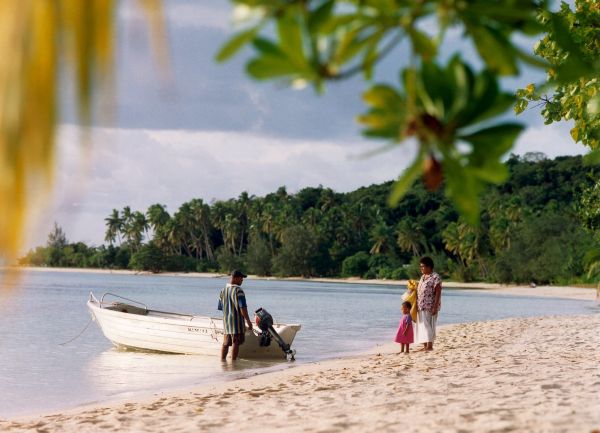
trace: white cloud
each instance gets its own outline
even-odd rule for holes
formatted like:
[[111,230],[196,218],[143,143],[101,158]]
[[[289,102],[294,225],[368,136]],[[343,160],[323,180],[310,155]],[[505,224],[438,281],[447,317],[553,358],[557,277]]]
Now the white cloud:
[[158,130],[93,128],[94,146],[86,151],[79,141],[77,126],[62,125],[58,135],[58,152],[55,187],[48,207],[38,215],[38,222],[26,242],[27,247],[43,244],[55,220],[64,228],[70,241],[82,241],[95,244],[103,243],[104,221],[113,208],[121,209],[128,204],[134,209],[144,211],[153,203],[163,203],[173,213],[184,202],[194,198],[202,198],[207,201],[237,197],[242,191],[261,196],[274,191],[284,184],[291,193],[304,187],[322,185],[341,191],[349,191],[365,185],[382,182],[396,177],[409,163],[414,151],[413,145],[405,145],[384,154],[364,159],[355,156],[374,149],[378,144],[359,140],[353,142],[285,139],[251,133],[207,131]]
[[[231,26],[231,7],[217,6],[217,1],[213,0],[211,5],[201,4],[201,2],[178,4],[170,4],[166,9],[166,15],[168,22],[172,25],[179,27],[198,28],[203,27],[226,31],[230,30]],[[203,0],[203,3],[207,0]]]
[[[179,28],[204,28],[215,29],[225,31],[230,29],[231,25],[231,21],[232,9],[230,5],[218,0],[203,0],[201,1],[189,2],[173,1],[165,2],[162,12],[168,25],[175,30]],[[121,2],[118,9],[118,13],[120,20],[134,23],[143,22],[146,18],[147,12],[139,2],[130,2]]]
[[542,152],[550,158],[554,158],[558,156],[584,154],[590,150],[580,143],[574,143],[569,132],[572,127],[569,122],[559,122],[548,125],[540,124],[528,127],[520,136],[512,152],[519,155],[522,155],[528,152]]

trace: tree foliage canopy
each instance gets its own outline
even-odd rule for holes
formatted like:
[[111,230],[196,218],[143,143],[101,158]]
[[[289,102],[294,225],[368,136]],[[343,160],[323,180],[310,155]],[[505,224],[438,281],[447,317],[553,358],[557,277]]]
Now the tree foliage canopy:
[[[553,17],[542,16],[541,21],[548,33],[536,45],[534,53],[549,62],[548,83],[538,86],[532,83],[517,92],[518,100],[514,110],[518,113],[522,113],[532,101],[543,107],[541,112],[546,124],[564,120],[572,120],[575,126],[570,130],[573,141],[582,143],[593,149],[600,149],[600,4],[595,0],[576,0],[574,10],[567,4],[563,2],[559,13]],[[576,69],[578,74],[572,73]]]
[[[534,36],[546,31],[561,34],[566,26],[563,15],[552,13],[548,2],[528,0],[473,0],[468,2],[387,0],[232,0],[239,15],[247,15],[247,26],[228,41],[217,54],[218,61],[226,60],[247,44],[251,44],[254,53],[246,67],[248,74],[259,80],[283,80],[296,87],[310,82],[319,93],[327,81],[339,81],[360,73],[370,81],[379,61],[408,40],[409,47],[399,69],[400,83],[370,83],[363,96],[369,110],[358,118],[365,127],[365,136],[401,143],[410,137],[417,140],[419,149],[414,160],[397,181],[390,196],[390,203],[396,205],[418,176],[423,175],[428,189],[435,191],[445,177],[446,192],[466,221],[473,225],[479,221],[480,211],[478,197],[486,184],[499,184],[506,180],[507,173],[500,160],[512,147],[523,127],[519,124],[502,122],[499,117],[515,102],[514,95],[499,92],[497,77],[518,74],[523,62],[537,68],[551,64],[522,50],[514,41],[517,36]],[[558,38],[558,46],[570,56],[555,71],[556,79],[565,84],[589,77],[595,66],[569,37]],[[440,64],[439,56],[447,31],[459,27],[476,48],[485,68],[476,72],[458,52],[446,65]],[[434,23],[435,31],[426,31]]]

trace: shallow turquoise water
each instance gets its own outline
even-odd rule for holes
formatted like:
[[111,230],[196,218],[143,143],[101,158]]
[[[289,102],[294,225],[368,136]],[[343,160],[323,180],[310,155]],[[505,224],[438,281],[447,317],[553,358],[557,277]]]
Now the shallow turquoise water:
[[[66,345],[59,345],[76,336],[91,319],[85,304],[91,290],[99,297],[103,292],[111,292],[143,302],[153,309],[214,316],[219,314],[216,308],[217,296],[226,279],[81,273],[23,272],[17,285],[2,283],[0,310],[0,417],[55,410],[162,389],[195,385],[211,381],[229,380],[272,369],[290,367],[292,363],[245,361],[223,365],[217,357],[158,354],[115,350],[95,324],[91,324],[81,337]],[[400,295],[406,290],[401,286],[246,280],[244,286],[250,310],[264,306],[277,321],[303,324],[292,346],[297,350],[297,364],[354,353],[392,341],[399,318]],[[444,289],[439,324],[455,323],[516,317],[599,313],[596,302],[475,293],[467,290]]]

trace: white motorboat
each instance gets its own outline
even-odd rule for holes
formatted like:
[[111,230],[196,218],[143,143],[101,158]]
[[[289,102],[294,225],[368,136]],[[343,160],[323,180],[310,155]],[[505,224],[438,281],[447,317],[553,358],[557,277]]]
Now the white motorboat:
[[[123,348],[182,354],[220,355],[220,349],[223,339],[223,322],[221,318],[174,313],[148,309],[146,305],[111,293],[105,293],[99,301],[91,292],[87,306],[104,334],[115,346]],[[263,309],[257,310],[257,317],[262,318],[266,314],[271,322],[259,321],[259,330],[246,331],[245,343],[240,346],[239,358],[285,358],[289,355],[293,356],[295,352],[289,348],[296,334],[302,327],[298,324],[289,324],[273,323],[271,317]],[[106,296],[115,297],[128,302],[104,302]]]

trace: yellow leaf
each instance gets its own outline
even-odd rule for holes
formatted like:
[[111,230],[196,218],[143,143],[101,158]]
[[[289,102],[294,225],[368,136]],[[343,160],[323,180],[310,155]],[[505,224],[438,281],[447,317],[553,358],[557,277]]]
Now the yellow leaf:
[[535,91],[535,85],[533,84],[528,84],[530,85],[526,86],[527,94],[529,96],[533,95],[533,94]]
[[570,130],[570,133],[572,137],[575,142],[579,141],[579,129],[576,127],[575,127]]

